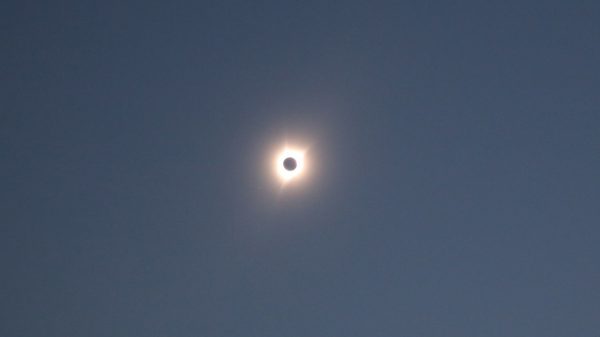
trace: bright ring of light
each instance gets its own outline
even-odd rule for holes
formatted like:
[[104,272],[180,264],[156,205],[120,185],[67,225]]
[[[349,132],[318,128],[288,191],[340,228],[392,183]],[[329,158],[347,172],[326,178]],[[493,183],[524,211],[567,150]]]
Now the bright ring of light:
[[[304,152],[287,148],[278,155],[275,161],[275,169],[277,174],[283,182],[287,182],[291,180],[300,176],[304,168]],[[294,159],[296,163],[296,167],[292,169],[287,169],[284,165],[284,161],[289,158]]]

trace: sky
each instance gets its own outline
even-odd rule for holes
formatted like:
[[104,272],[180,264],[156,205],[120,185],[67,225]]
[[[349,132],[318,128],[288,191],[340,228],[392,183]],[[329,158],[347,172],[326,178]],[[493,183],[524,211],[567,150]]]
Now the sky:
[[[600,328],[600,7],[595,1],[378,2],[372,1],[85,1],[32,2],[8,0],[0,4],[0,336],[316,336],[529,336],[597,336]],[[306,176],[283,189],[271,171],[272,158],[286,143],[307,148]]]

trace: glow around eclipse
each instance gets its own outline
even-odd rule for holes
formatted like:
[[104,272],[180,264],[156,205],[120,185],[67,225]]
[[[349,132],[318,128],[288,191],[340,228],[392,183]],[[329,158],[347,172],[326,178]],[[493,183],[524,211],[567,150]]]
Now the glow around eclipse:
[[303,172],[305,169],[305,151],[286,147],[278,153],[275,159],[274,163],[274,167],[276,174],[281,181],[285,183],[295,180],[301,177]]

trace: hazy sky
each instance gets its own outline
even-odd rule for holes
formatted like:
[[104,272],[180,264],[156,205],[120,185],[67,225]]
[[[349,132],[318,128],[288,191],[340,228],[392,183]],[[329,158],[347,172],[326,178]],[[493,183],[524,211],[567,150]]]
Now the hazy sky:
[[[600,6],[594,1],[401,2],[315,1],[85,1],[10,1],[0,4],[0,336],[223,336],[298,337],[597,336],[600,331]],[[310,176],[295,188],[277,189],[269,167],[273,153],[286,140],[310,145]]]

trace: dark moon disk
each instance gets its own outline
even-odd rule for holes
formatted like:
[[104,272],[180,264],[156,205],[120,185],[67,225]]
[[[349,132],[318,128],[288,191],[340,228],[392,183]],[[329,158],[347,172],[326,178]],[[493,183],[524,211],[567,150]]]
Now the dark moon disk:
[[293,171],[297,167],[297,163],[295,159],[291,157],[287,157],[283,162],[283,165],[285,169],[289,171]]

